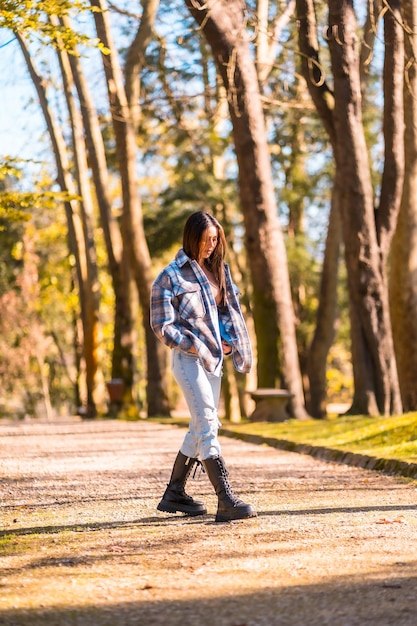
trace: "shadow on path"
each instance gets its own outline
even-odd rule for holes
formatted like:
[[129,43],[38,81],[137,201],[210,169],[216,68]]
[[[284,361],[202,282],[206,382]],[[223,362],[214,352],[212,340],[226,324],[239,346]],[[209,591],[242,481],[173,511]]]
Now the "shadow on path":
[[0,615],[0,626],[197,626],[291,626],[400,626],[416,626],[416,577],[398,577],[386,581],[382,578],[363,580],[340,577],[333,583],[297,586],[288,585],[279,589],[265,589],[257,593],[239,591],[231,595],[218,595],[210,598],[202,597],[184,601],[175,600],[161,601],[157,599],[158,590],[146,584],[140,589],[132,590],[132,595],[143,597],[128,603],[106,603],[89,606],[12,610],[3,611]]

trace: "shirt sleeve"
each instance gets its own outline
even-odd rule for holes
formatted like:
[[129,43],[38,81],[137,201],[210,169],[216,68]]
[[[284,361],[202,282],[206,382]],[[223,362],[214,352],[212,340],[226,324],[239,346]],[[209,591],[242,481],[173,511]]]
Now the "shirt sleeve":
[[151,292],[150,315],[150,321],[151,327],[157,338],[170,348],[178,348],[187,352],[193,344],[190,338],[183,332],[179,323],[177,313],[173,304],[174,298],[171,279],[167,273],[163,271],[153,283]]

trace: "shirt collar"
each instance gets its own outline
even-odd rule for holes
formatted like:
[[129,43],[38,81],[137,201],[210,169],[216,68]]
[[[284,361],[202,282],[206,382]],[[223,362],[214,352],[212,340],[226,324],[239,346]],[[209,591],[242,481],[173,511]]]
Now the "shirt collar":
[[176,262],[179,267],[183,267],[187,262],[191,264],[191,260],[190,258],[185,252],[183,248],[179,249],[175,257]]

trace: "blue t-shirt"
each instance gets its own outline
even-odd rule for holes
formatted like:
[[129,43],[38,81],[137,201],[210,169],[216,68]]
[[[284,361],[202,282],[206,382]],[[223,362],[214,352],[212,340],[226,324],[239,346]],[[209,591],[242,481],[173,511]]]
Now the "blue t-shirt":
[[219,319],[220,334],[222,339],[231,345],[231,339],[225,329],[221,319]]

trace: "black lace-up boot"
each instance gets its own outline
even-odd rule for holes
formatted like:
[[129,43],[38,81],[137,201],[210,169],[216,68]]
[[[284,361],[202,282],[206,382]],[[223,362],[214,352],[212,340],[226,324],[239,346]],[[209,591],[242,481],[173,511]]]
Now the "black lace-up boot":
[[197,462],[197,459],[188,457],[179,452],[174,463],[171,477],[162,499],[156,508],[160,511],[171,513],[182,512],[188,515],[193,516],[204,515],[207,511],[203,502],[194,500],[193,498],[185,493],[185,484],[193,468]]
[[228,472],[223,458],[220,456],[212,458],[209,458],[203,461],[204,468],[215,490],[218,497],[218,508],[215,520],[217,522],[222,522],[258,516],[256,512],[250,504],[246,504],[234,495],[228,480]]

